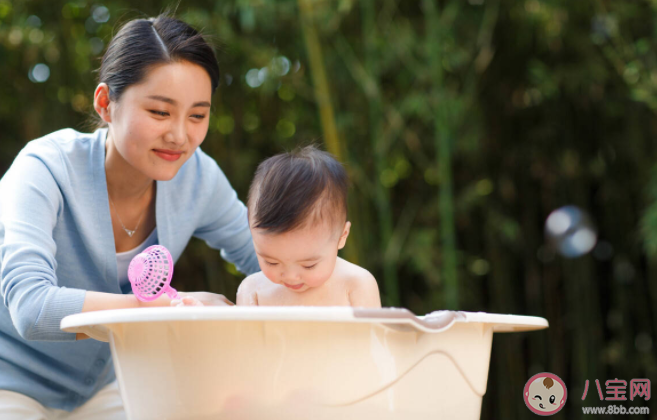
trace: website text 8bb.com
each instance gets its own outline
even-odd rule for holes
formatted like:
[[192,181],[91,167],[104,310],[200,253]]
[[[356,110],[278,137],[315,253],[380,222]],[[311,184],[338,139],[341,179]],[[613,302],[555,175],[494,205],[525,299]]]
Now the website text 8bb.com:
[[610,405],[605,407],[582,407],[583,414],[622,415],[641,415],[650,414],[650,410],[649,407],[629,407],[614,405]]

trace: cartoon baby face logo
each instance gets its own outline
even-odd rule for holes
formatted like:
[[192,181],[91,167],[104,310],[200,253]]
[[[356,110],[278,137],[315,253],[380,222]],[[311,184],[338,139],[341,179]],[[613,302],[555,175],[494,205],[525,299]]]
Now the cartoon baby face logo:
[[535,375],[530,378],[525,385],[523,396],[525,402],[528,408],[534,413],[543,416],[550,416],[555,414],[561,410],[564,406],[567,398],[567,390],[563,381],[557,376],[548,372],[544,372]]

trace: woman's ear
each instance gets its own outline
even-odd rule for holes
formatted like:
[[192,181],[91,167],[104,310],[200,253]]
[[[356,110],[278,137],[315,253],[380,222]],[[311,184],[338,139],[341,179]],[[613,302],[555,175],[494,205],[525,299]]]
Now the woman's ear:
[[106,83],[100,83],[96,89],[94,95],[94,108],[104,122],[110,123],[111,121],[110,107],[109,88]]
[[351,223],[348,220],[345,224],[343,231],[340,237],[338,245],[338,249],[342,249],[345,246],[347,238],[350,232]]

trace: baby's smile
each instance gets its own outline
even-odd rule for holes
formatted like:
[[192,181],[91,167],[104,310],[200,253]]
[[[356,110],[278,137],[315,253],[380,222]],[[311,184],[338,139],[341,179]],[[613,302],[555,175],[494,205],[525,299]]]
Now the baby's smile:
[[286,283],[283,283],[286,287],[291,289],[296,290],[301,289],[299,288],[303,287],[304,283],[300,283],[295,285],[291,285]]

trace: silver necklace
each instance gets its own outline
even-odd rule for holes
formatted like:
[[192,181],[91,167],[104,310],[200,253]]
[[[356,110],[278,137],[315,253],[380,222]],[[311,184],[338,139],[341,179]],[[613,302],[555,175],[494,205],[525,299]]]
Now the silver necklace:
[[108,197],[116,215],[123,229],[129,237],[132,237],[138,229],[141,222],[146,211],[144,211],[140,217],[134,230],[127,229],[122,221],[116,208],[111,198],[108,193]]

